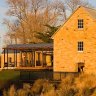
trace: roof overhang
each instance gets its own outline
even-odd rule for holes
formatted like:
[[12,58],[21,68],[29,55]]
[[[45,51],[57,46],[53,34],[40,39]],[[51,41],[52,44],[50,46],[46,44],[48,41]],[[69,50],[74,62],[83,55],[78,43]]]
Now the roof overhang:
[[38,43],[36,44],[17,44],[9,45],[6,47],[2,49],[15,50],[19,50],[23,51],[27,50],[31,51],[29,50],[53,50],[53,43],[40,43],[42,44]]

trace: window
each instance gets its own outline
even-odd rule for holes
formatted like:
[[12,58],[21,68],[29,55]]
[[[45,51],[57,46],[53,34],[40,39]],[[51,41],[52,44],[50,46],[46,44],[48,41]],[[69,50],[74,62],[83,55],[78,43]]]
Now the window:
[[83,45],[84,47],[83,41],[79,41],[81,42],[78,42],[78,51],[83,51]]
[[38,61],[40,61],[40,53],[38,51]]
[[78,19],[78,28],[80,29],[84,28],[84,23],[83,19]]
[[40,52],[37,52],[37,57],[38,55],[36,62],[36,66],[41,66],[40,59]]
[[12,63],[12,59],[13,58],[9,57],[9,63]]

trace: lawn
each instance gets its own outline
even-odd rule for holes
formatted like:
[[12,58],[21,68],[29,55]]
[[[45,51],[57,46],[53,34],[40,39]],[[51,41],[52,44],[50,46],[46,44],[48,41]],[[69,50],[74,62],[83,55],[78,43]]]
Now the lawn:
[[0,71],[0,81],[3,80],[11,80],[16,78],[20,76],[20,72],[19,71],[11,70],[4,70]]
[[0,91],[3,87],[4,89],[8,87],[15,82],[17,82],[17,84],[20,77],[20,72],[19,71],[11,70],[3,70],[1,71],[0,72]]
[[[26,70],[21,71],[21,75],[20,75],[20,70],[16,71],[16,70],[2,70],[2,71],[0,71],[0,82],[1,80],[15,80],[16,81],[18,79],[18,80],[29,80],[30,79],[30,80],[36,80],[36,79],[40,79],[40,78],[47,78],[47,79],[49,78],[52,79],[52,77],[53,75],[52,75],[53,72],[52,71],[26,71]],[[29,76],[30,75],[30,76]],[[21,77],[20,77],[21,76]]]
[[30,81],[31,79],[32,82],[36,80],[37,79],[43,78],[44,80],[44,78],[49,79],[49,78],[52,79],[53,75],[52,76],[52,71],[28,71],[24,70],[26,71],[21,71],[21,76],[20,74],[20,70],[16,71],[18,70],[4,70],[0,71],[0,89],[7,87],[8,87],[13,84],[17,85],[17,86],[24,82]]

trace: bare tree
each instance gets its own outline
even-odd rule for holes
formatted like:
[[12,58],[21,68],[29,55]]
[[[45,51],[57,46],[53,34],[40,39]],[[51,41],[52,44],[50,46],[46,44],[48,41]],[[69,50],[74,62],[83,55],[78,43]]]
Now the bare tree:
[[11,38],[14,38],[16,44],[19,39],[20,44],[21,43],[38,42],[42,42],[40,40],[35,37],[35,35],[39,32],[46,32],[47,29],[45,25],[50,25],[54,26],[61,25],[63,20],[63,22],[67,19],[67,15],[66,10],[70,10],[70,12],[73,12],[79,5],[83,5],[88,6],[88,2],[84,0],[51,0],[53,1],[47,0],[7,0],[8,6],[9,4],[9,9],[7,13],[7,15],[12,16],[14,16],[16,20],[15,19],[15,24],[13,21],[11,22],[5,20],[4,22],[7,26],[9,30],[8,31],[7,36],[9,36],[11,41],[14,40]]
[[10,8],[9,9],[7,13],[8,15],[17,17],[18,19],[19,20],[20,20],[26,17],[26,15],[28,12],[28,8],[29,4],[28,0],[7,0],[7,2]]
[[88,0],[65,0],[66,6],[71,12],[71,13],[79,6],[89,6]]
[[[61,0],[54,0],[53,3],[52,8],[53,6],[54,14],[57,14],[59,18],[58,17],[59,21],[60,21],[60,20],[64,22],[67,18],[66,13],[66,7],[63,1]],[[57,21],[57,23],[58,23],[58,22]]]
[[21,42],[22,43],[35,42],[39,42],[39,40],[36,40],[35,36],[36,32],[44,32],[45,29],[46,31],[45,25],[47,24],[51,24],[55,22],[57,17],[58,17],[58,12],[57,14],[54,10],[54,15],[52,11],[53,11],[52,6],[49,2],[48,0],[7,0],[7,2],[9,5],[9,10],[7,14],[11,16],[13,16],[18,20],[19,24],[19,26],[17,26],[13,23],[6,23],[6,25],[7,25],[10,32],[8,33],[8,37],[9,36],[13,35],[14,32],[14,36],[18,38]]
[[3,24],[6,24],[8,29],[8,33],[7,31],[6,38],[8,35],[11,45],[13,42],[14,41],[17,45],[17,35],[16,37],[15,33],[17,29],[17,25],[15,23],[11,23],[9,20],[5,19],[4,20]]

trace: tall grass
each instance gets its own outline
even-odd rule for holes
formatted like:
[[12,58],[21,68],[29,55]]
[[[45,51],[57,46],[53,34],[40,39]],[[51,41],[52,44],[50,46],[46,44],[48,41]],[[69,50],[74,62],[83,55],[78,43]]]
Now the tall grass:
[[22,88],[18,89],[17,90],[13,84],[9,89],[9,90],[6,91],[5,89],[3,92],[3,96],[96,96],[96,76],[94,75],[81,74],[79,77],[76,77],[72,75],[69,75],[62,79],[63,80],[59,83],[51,83],[47,80],[43,79],[39,79],[34,82],[34,84],[23,84]]

